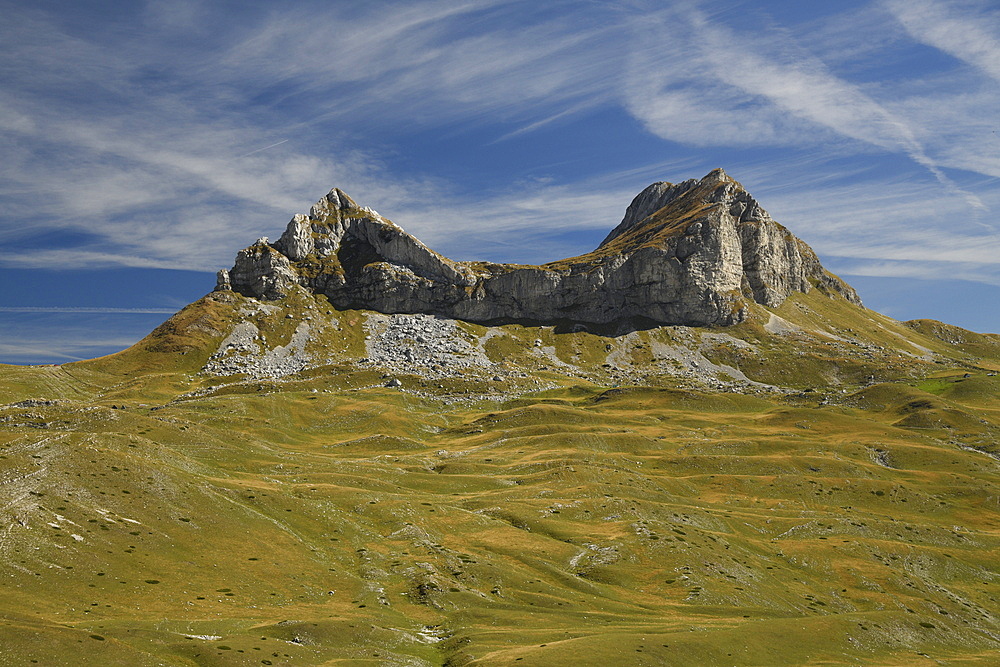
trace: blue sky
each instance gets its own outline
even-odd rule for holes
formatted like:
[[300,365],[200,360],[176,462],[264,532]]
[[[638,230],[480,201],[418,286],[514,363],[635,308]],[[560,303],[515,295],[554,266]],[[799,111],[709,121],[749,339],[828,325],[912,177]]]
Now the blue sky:
[[0,362],[51,363],[109,353],[135,341],[177,308],[212,290],[215,272],[259,236],[277,237],[289,219],[336,185],[452,258],[541,263],[591,250],[618,221],[632,197],[649,183],[700,177],[719,165],[745,185],[774,217],[815,248],[827,267],[858,287],[868,306],[900,319],[931,317],[981,331],[1000,332],[1000,10],[994,0],[756,1],[354,1],[246,2],[182,0],[0,2],[0,224],[6,252],[0,253]]

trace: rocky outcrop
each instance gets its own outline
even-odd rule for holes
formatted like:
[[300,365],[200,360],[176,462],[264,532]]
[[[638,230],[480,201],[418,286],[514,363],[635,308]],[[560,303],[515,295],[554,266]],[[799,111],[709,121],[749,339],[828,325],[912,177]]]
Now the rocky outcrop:
[[314,205],[308,215],[295,215],[277,242],[261,239],[237,255],[236,263],[228,273],[220,272],[217,289],[231,289],[248,296],[270,300],[281,298],[294,284],[324,295],[338,308],[363,308],[388,313],[424,313],[477,322],[607,323],[639,317],[665,324],[732,325],[745,319],[750,301],[776,307],[793,292],[817,288],[859,304],[855,290],[824,270],[814,252],[777,222],[735,181],[718,168],[700,180],[652,184],[634,199],[621,222],[593,253],[538,266],[453,261],[435,252],[368,207],[361,207],[337,188]]
[[678,184],[672,184],[668,182],[657,182],[650,185],[635,197],[627,209],[625,216],[620,224],[610,232],[601,244],[603,246],[626,231],[666,206],[677,198],[695,187],[700,182],[696,179],[690,179]]

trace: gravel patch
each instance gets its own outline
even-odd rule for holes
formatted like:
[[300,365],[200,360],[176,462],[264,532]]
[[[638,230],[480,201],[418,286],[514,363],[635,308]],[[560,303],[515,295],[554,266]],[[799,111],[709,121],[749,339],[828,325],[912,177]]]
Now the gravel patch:
[[372,313],[366,320],[366,353],[369,362],[401,374],[412,374],[428,378],[454,377],[465,371],[479,371],[495,370],[499,368],[489,360],[479,339],[462,330],[455,321],[422,314],[405,315],[401,314],[391,315]]
[[305,349],[310,337],[311,327],[308,321],[300,322],[287,345],[267,349],[261,345],[262,340],[258,329],[252,322],[244,321],[236,325],[228,337],[221,343],[219,348],[210,358],[202,371],[208,374],[220,376],[244,374],[251,379],[277,379],[300,372],[310,363],[311,357]]

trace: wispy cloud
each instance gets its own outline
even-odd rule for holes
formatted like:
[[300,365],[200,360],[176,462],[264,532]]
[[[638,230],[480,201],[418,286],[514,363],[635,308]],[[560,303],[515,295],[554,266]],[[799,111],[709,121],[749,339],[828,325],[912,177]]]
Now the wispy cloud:
[[0,359],[4,359],[11,363],[26,364],[53,363],[63,363],[82,360],[119,351],[128,347],[135,342],[134,338],[123,336],[108,338],[100,336],[103,332],[96,328],[88,331],[71,330],[58,337],[49,337],[46,329],[39,329],[36,336],[21,338],[6,338],[0,342]]
[[934,0],[886,0],[885,5],[915,39],[936,48],[980,69],[995,80],[1000,81],[1000,12],[995,4],[985,2],[968,5],[963,9],[956,8],[955,3],[945,3]]
[[55,344],[45,341],[31,340],[7,340],[0,343],[0,357],[6,361],[0,363],[29,364],[62,363],[82,360],[92,356],[87,354],[88,348],[69,341],[62,344]]
[[[0,359],[14,363],[62,363],[117,352],[131,345],[166,317],[162,312],[132,312],[128,318],[115,313],[113,325],[109,326],[107,312],[103,309],[68,310],[55,308],[42,310],[20,311],[0,310],[0,327],[5,332],[0,341]],[[157,309],[134,309],[152,311]]]
[[269,145],[249,152],[238,157],[243,158],[265,151],[283,144],[287,143],[287,139],[280,141],[276,142]]
[[[488,198],[463,202],[454,207],[426,206],[407,210],[403,223],[406,229],[432,246],[443,250],[457,259],[486,259],[533,263],[542,263],[590,251],[596,246],[596,241],[587,235],[587,231],[602,231],[601,236],[622,218],[626,207],[635,193],[624,190],[610,190],[588,191],[586,187],[544,186],[532,187],[525,185],[511,191],[498,193]],[[569,232],[575,232],[576,238],[559,237]]]
[[[670,11],[661,16],[655,33],[657,46],[649,45],[651,49],[668,49],[668,60],[677,60],[676,50],[693,51],[698,79],[689,74],[676,75],[666,67],[655,68],[665,73],[654,91],[642,90],[633,82],[628,92],[633,109],[653,131],[671,139],[689,131],[689,125],[707,119],[700,136],[708,143],[740,141],[758,145],[772,145],[785,141],[821,144],[831,133],[891,151],[900,151],[930,172],[938,182],[979,213],[987,209],[976,195],[959,187],[929,155],[906,120],[878,102],[860,88],[834,75],[820,60],[800,52],[778,51],[769,38],[753,40],[711,20],[698,10],[689,7],[681,11]],[[639,68],[642,80],[650,64],[644,63]],[[707,88],[696,83],[706,76],[709,80]],[[815,125],[828,132],[816,136]]]
[[129,308],[107,307],[68,307],[46,306],[0,306],[0,313],[52,313],[75,314],[174,314],[177,309],[157,308]]
[[[306,2],[274,9],[249,6],[233,21],[211,2],[185,1],[147,4],[137,15],[143,30],[133,33],[127,23],[91,23],[85,11],[61,16],[26,6],[6,8],[0,31],[0,169],[0,232],[20,250],[0,256],[5,267],[149,267],[209,270],[230,264],[234,251],[262,235],[275,236],[294,212],[302,212],[331,186],[340,186],[450,256],[537,262],[589,250],[587,238],[616,224],[632,196],[651,181],[699,176],[721,165],[745,180],[774,214],[825,252],[864,259],[929,257],[986,264],[995,248],[975,217],[999,207],[986,178],[971,179],[956,170],[1000,178],[1000,142],[987,109],[998,108],[996,14],[925,0],[881,3],[824,17],[823,26],[791,26],[776,19],[745,30],[746,14],[712,12],[695,2],[610,3],[424,0],[404,3]],[[508,146],[543,134],[595,110],[629,114],[648,130],[662,161],[634,169],[598,165],[552,180],[463,183],[450,175],[476,163],[482,146]],[[900,42],[915,40],[957,57],[960,70],[932,80],[919,71],[884,80],[871,63],[906,56]],[[421,156],[396,153],[418,132],[423,150],[436,151],[436,137],[470,136],[457,167],[435,171],[420,166]],[[887,156],[899,156],[902,185],[883,172]],[[806,152],[823,158],[791,162]]]
[[899,278],[908,278],[939,281],[962,280],[1000,286],[1000,270],[984,271],[980,263],[966,263],[953,261],[905,260],[863,260],[833,256],[830,260],[830,269],[844,277],[857,276]]
[[914,0],[910,2],[887,1],[882,4],[916,42],[935,48],[955,59],[939,73],[924,76],[922,81],[893,102],[895,108],[911,120],[914,130],[940,166],[965,170],[1000,178],[1000,126],[995,115],[983,111],[1000,107],[1000,11],[989,3],[944,3],[931,0]]
[[[986,231],[972,219],[964,202],[945,192],[890,173],[876,172],[864,174],[864,178],[842,181],[793,176],[791,188],[752,188],[773,216],[785,224],[819,253],[829,269],[846,276],[917,277],[945,280],[956,279],[995,284],[1000,280],[1000,235]],[[773,181],[775,177],[760,167],[748,172],[754,180]],[[1000,193],[994,191],[983,201],[992,211],[1000,207]],[[786,165],[776,165],[777,172],[784,172]],[[941,225],[939,220],[947,220],[949,224]]]
[[[234,250],[260,235],[269,234],[335,184],[382,209],[406,201],[417,219],[422,207],[458,195],[445,183],[416,175],[399,175],[373,150],[338,139],[334,128],[374,122],[387,129],[396,123],[436,125],[487,114],[502,121],[523,121],[521,134],[546,117],[563,115],[610,98],[615,69],[607,47],[601,53],[591,47],[599,35],[613,28],[595,20],[588,27],[549,19],[527,27],[511,22],[511,11],[531,11],[520,2],[412,2],[391,12],[344,3],[248,15],[243,30],[221,29],[211,40],[191,46],[175,63],[163,60],[164,49],[205,12],[205,5],[189,2],[166,17],[154,11],[142,41],[127,35],[80,37],[40,11],[18,10],[0,33],[9,88],[0,94],[0,133],[5,151],[0,192],[9,214],[0,224],[8,238],[32,238],[42,231],[82,231],[93,240],[68,247],[37,247],[0,258],[4,266],[118,266],[211,269],[228,263]],[[90,99],[99,88],[108,103],[67,111],[58,98],[69,88]]]
[[311,112],[299,121],[305,125],[341,120],[356,123],[378,123],[383,131],[394,131],[387,121],[404,121],[408,126],[439,127],[451,121],[488,118],[531,125],[541,118],[561,113],[586,100],[589,104],[612,99],[620,55],[614,44],[617,21],[599,20],[615,16],[615,11],[573,12],[573,3],[554,2],[544,6],[513,0],[458,2],[425,1],[400,5],[390,12],[378,5],[335,6],[318,13],[314,5],[270,15],[229,47],[221,59],[224,75],[256,87],[268,86],[279,91],[268,104],[305,103]]

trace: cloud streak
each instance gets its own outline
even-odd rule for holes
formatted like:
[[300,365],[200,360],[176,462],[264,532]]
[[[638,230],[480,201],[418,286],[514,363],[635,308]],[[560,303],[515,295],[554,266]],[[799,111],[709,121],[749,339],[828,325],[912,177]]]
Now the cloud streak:
[[[185,52],[176,65],[164,64],[160,49],[199,12],[191,3],[175,17],[147,33],[146,40],[103,48],[101,34],[78,38],[40,12],[20,11],[6,31],[5,75],[14,85],[0,95],[0,140],[6,144],[0,192],[11,215],[0,222],[0,229],[11,237],[29,238],[41,231],[83,231],[94,240],[71,248],[33,247],[0,259],[5,267],[92,266],[168,267],[207,270],[228,263],[233,250],[279,226],[292,212],[304,210],[334,184],[381,208],[408,201],[407,217],[421,217],[422,206],[459,194],[440,181],[394,174],[375,152],[333,139],[318,150],[313,142],[330,126],[370,122],[439,125],[457,118],[493,117],[527,122],[518,135],[540,125],[536,113],[562,116],[606,100],[614,68],[608,65],[608,53],[596,53],[586,44],[611,28],[598,21],[583,30],[550,19],[526,28],[510,23],[511,2],[422,2],[390,13],[340,2],[324,13],[314,7],[251,16],[244,31],[221,30],[207,50]],[[71,115],[53,98],[67,86],[82,90],[89,99],[97,87],[112,101],[103,114],[81,106]],[[469,18],[476,18],[483,30],[468,32]],[[53,53],[73,54],[67,61],[54,62]],[[42,40],[51,47],[40,51],[32,46]]]
[[[981,109],[1000,106],[995,12],[958,13],[933,0],[889,1],[865,9],[863,21],[844,11],[825,22],[840,25],[837,35],[773,21],[750,31],[724,13],[711,14],[694,3],[605,3],[496,1],[381,3],[304,3],[272,9],[247,8],[236,21],[223,21],[212,4],[189,1],[138,13],[143,29],[134,36],[122,25],[86,23],[82,16],[11,7],[0,33],[0,195],[4,210],[0,231],[20,249],[0,256],[0,265],[17,268],[114,266],[211,270],[230,264],[234,251],[262,235],[276,236],[292,213],[302,212],[333,185],[381,211],[437,249],[459,259],[545,261],[589,250],[588,236],[615,225],[632,196],[651,181],[699,176],[717,165],[754,176],[747,184],[782,221],[812,237],[821,251],[868,259],[879,253],[989,264],[994,247],[975,220],[999,206],[986,178],[969,179],[954,169],[1000,178],[1000,139],[979,136],[991,120]],[[619,164],[559,172],[549,180],[463,181],[484,146],[522,146],[592,113],[628,113],[648,130],[659,153],[659,169],[631,171]],[[888,81],[850,69],[850,57],[871,61],[903,51],[902,40],[917,40],[960,59],[959,69],[923,85],[921,73]],[[424,169],[407,142],[432,152],[454,136],[466,140],[453,168]],[[889,175],[857,164],[896,168],[915,181],[900,195],[878,196],[878,189],[898,186]],[[867,36],[890,34],[884,45],[867,38],[850,56],[830,56],[853,38],[852,24]],[[803,173],[780,171],[777,155],[823,154],[800,163]],[[819,205],[842,211],[828,233],[813,226]],[[595,164],[614,151],[599,147],[601,127],[591,134]],[[802,181],[796,197],[781,194],[781,182]],[[836,180],[868,179],[868,186],[831,187]],[[46,241],[60,234],[76,240],[59,245]]]
[[[709,20],[702,12],[689,8],[681,12],[669,12],[660,20],[655,42],[668,45],[668,60],[676,60],[676,50],[694,51],[698,75],[715,80],[706,91],[685,75],[673,80],[669,73],[652,96],[633,85],[628,93],[634,110],[652,130],[670,139],[689,131],[688,122],[694,116],[706,119],[704,137],[708,143],[733,142],[739,133],[750,144],[771,145],[777,136],[806,143],[821,142],[823,137],[810,136],[802,120],[839,135],[890,151],[900,151],[929,171],[946,190],[962,198],[978,214],[988,210],[978,196],[959,187],[931,158],[908,123],[855,86],[832,74],[818,59],[797,52],[792,59],[760,40],[759,44]],[[646,66],[639,68],[644,78]]]
[[46,306],[0,306],[0,313],[53,313],[86,314],[174,314],[177,309],[159,308],[129,308],[107,307],[68,307]]
[[1000,13],[993,5],[993,11],[988,11],[984,2],[982,11],[956,11],[953,6],[933,0],[886,0],[885,5],[914,39],[940,50],[981,70],[996,81],[1000,81]]

